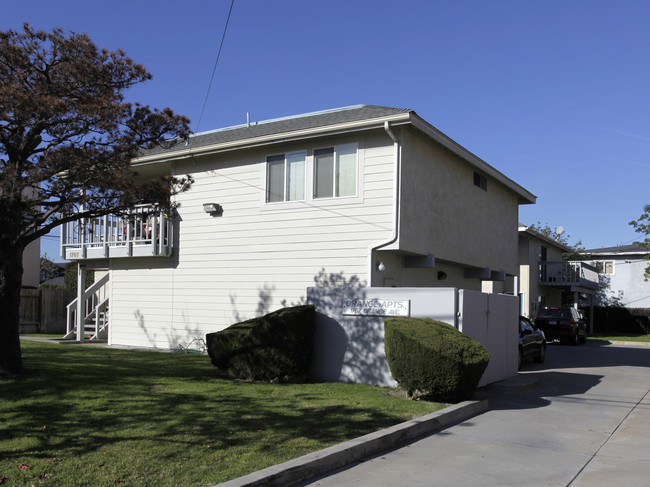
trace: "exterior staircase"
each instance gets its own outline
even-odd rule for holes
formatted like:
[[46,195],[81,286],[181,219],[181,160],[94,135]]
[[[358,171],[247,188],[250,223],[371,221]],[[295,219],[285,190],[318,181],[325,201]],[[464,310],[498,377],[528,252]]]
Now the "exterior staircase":
[[[108,337],[109,315],[109,274],[108,272],[83,292],[82,303],[82,332],[81,336],[82,340],[101,341],[105,341]],[[77,325],[78,321],[77,316],[78,302],[79,298],[75,298],[72,302],[67,305],[67,324],[66,333],[63,339],[77,339]]]

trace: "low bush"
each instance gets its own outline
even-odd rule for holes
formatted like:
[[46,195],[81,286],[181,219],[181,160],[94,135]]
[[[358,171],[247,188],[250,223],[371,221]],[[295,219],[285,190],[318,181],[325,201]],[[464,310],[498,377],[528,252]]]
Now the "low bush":
[[390,318],[385,320],[385,345],[387,359],[394,379],[411,395],[417,392],[436,401],[453,403],[471,399],[480,379],[488,364],[490,357],[488,350],[481,344],[458,331],[448,324],[430,319],[408,318]]
[[298,382],[306,380],[313,353],[313,341],[315,326],[315,309],[313,304],[288,308],[284,308],[263,316],[232,325],[224,330],[206,335],[206,343],[212,364],[232,377],[248,380],[279,382]]

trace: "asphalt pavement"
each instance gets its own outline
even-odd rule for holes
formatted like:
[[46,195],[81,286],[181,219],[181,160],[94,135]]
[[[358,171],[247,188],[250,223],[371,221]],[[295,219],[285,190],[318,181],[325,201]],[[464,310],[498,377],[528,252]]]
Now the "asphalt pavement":
[[516,378],[479,389],[474,398],[488,401],[489,409],[483,413],[402,447],[363,460],[335,472],[297,485],[306,486],[465,486],[545,486],[600,487],[650,486],[650,347],[611,344],[589,341],[586,345],[572,346],[553,344],[549,346],[545,364],[526,363]]

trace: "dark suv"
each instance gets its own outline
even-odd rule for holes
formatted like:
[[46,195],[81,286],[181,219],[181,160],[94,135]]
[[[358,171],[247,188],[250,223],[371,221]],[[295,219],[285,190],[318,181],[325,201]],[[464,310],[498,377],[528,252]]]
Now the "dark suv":
[[586,323],[579,313],[574,307],[545,307],[539,310],[538,314],[535,320],[535,325],[543,331],[547,340],[557,339],[567,341],[574,345],[586,342]]

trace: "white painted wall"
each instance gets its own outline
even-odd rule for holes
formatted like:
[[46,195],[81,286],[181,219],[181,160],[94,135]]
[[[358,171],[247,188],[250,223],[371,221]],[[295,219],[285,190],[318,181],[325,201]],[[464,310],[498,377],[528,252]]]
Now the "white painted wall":
[[[171,259],[144,258],[114,259],[111,263],[111,321],[110,344],[172,348],[242,320],[263,314],[283,306],[304,302],[307,286],[366,283],[368,279],[369,248],[391,238],[393,225],[393,158],[392,143],[383,130],[365,136],[322,139],[198,158],[191,162],[177,163],[173,174],[191,174],[196,181],[192,189],[178,197],[180,225],[176,227],[174,255]],[[360,192],[359,197],[274,204],[265,204],[265,155],[305,149],[310,156],[313,148],[351,142],[359,143]],[[225,209],[222,216],[211,216],[203,211],[202,204],[209,202],[219,203]]]
[[[395,228],[394,195],[395,154],[393,142],[382,128],[357,134],[312,139],[200,157],[172,163],[172,175],[192,174],[195,182],[190,191],[178,196],[178,222],[175,228],[173,258],[128,258],[111,260],[111,319],[109,344],[172,349],[237,322],[289,305],[305,303],[307,287],[356,286],[450,286],[481,290],[481,281],[463,277],[464,266],[490,267],[494,270],[516,271],[516,252],[511,250],[513,234],[516,242],[518,205],[514,194],[489,178],[487,193],[473,185],[473,171],[469,164],[428,142],[414,130],[399,131],[409,148],[403,152],[402,222],[399,242],[375,253],[370,261],[371,249],[392,239]],[[358,144],[359,194],[349,198],[266,204],[265,199],[266,155],[302,150],[307,151],[307,194],[311,194],[311,158],[314,148],[350,143]],[[402,269],[402,256],[411,252],[436,255],[435,269]],[[212,216],[203,212],[203,203],[219,203],[224,209],[222,216]],[[380,258],[386,258],[386,270],[369,276],[369,269]]]
[[650,282],[644,281],[644,271],[649,262],[637,256],[609,256],[611,257],[594,260],[589,263],[594,266],[601,262],[604,270],[605,262],[613,262],[613,274],[600,273],[601,290],[595,297],[595,305],[619,305],[631,308],[650,308]]

